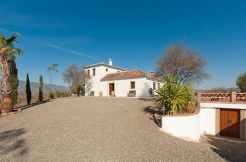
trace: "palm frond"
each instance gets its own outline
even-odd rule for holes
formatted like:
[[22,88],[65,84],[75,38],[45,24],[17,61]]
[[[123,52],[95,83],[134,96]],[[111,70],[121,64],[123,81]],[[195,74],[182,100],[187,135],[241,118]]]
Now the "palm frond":
[[12,46],[13,43],[16,42],[17,36],[17,34],[13,34],[12,36],[7,39],[6,40],[7,45]]

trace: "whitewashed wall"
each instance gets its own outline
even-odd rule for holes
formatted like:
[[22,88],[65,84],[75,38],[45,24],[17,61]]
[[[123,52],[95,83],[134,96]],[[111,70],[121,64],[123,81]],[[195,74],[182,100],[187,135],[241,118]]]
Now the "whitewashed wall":
[[[85,95],[87,96],[89,95],[91,91],[93,91],[95,92],[95,96],[99,96],[99,92],[102,90],[105,95],[106,93],[106,89],[105,84],[101,82],[101,80],[105,75],[115,73],[123,71],[121,70],[112,68],[104,66],[96,66],[98,67],[86,68],[85,71],[87,74],[87,70],[90,70],[90,80],[91,84],[89,89],[87,86],[87,83],[85,88],[86,90],[86,91]],[[93,69],[95,69],[95,76],[93,76]],[[108,69],[108,71],[105,70]]]
[[163,116],[162,119],[162,131],[163,131],[174,136],[190,141],[199,141],[200,137],[200,119],[199,114],[195,114],[197,115],[185,116]]
[[[228,108],[229,109],[242,109],[246,110],[246,104],[237,104],[215,103],[201,103],[200,106],[201,108],[199,114],[188,116],[163,116],[162,119],[162,130],[165,132],[177,137],[184,138],[182,139],[188,140],[199,141],[200,135],[203,134],[212,135],[216,135],[216,109],[224,108],[224,109]],[[245,134],[245,139],[246,137],[246,132]],[[245,129],[246,131],[246,126]]]
[[212,108],[201,108],[200,113],[200,133],[203,134],[216,135],[216,109]]
[[[136,97],[141,98],[150,98],[151,96],[149,92],[150,87],[151,88],[153,89],[153,82],[156,82],[156,88],[158,83],[158,82],[150,80],[146,78],[135,78],[133,79],[124,79],[112,81],[103,81],[102,83],[104,94],[104,96],[109,96],[109,83],[114,83],[115,85],[115,93],[116,97],[127,97],[130,90],[136,90]],[[130,83],[132,82],[135,82],[135,89],[131,89],[130,87]]]
[[[127,97],[129,92],[129,90],[136,90],[136,97],[143,98],[147,98],[151,97],[149,90],[151,87],[153,90],[153,82],[156,82],[156,89],[158,88],[158,84],[159,82],[154,81],[147,78],[124,79],[112,81],[101,81],[101,80],[105,75],[119,72],[123,72],[120,70],[104,66],[98,66],[96,67],[86,68],[85,71],[87,74],[87,70],[90,70],[90,80],[86,80],[85,91],[85,95],[89,97],[90,92],[94,90],[95,96],[99,96],[99,92],[101,91],[103,92],[103,96],[110,96],[109,91],[109,83],[114,83],[115,85],[115,95],[118,97]],[[135,89],[130,89],[130,82],[131,82],[134,81],[135,83]],[[95,76],[93,76],[93,69],[95,69]],[[105,70],[108,69],[108,71]],[[163,85],[163,83],[160,84]]]

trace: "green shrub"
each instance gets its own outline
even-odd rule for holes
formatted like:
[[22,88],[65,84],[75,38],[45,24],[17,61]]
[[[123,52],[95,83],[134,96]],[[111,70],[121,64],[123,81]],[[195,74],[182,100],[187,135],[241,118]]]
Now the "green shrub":
[[62,97],[66,97],[70,96],[70,93],[66,92],[62,92],[61,95]]
[[52,93],[49,93],[49,97],[50,99],[54,99],[55,97],[54,93],[50,92]]
[[65,91],[61,92],[62,91],[57,91],[55,94],[55,96],[58,98],[71,96],[69,95],[71,94]]
[[61,92],[57,91],[56,93],[56,97],[59,98],[61,97]]
[[237,78],[237,79],[236,83],[241,92],[246,92],[246,72],[242,74]]
[[192,87],[190,84],[184,84],[184,85],[179,83],[177,78],[171,75],[168,75],[164,77],[164,82],[165,82],[164,86],[159,89],[156,91],[157,95],[155,98],[156,100],[157,106],[162,109],[162,111],[166,114],[173,112],[184,112],[186,111],[188,106],[192,104],[193,104],[194,99],[194,95]]

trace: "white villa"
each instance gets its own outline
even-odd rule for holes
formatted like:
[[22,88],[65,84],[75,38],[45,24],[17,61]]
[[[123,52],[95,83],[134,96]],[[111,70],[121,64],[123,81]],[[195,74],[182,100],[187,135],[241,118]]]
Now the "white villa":
[[103,63],[99,63],[86,66],[85,71],[89,76],[85,83],[85,96],[105,96],[128,97],[149,98],[153,96],[154,91],[160,87],[162,83],[160,78],[156,77],[153,73],[149,73],[138,70],[128,70],[119,67],[113,66],[112,59],[110,59],[108,64]]

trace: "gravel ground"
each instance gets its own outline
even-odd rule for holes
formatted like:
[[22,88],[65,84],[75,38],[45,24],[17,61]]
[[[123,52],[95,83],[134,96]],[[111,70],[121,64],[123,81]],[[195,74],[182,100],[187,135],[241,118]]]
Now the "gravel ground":
[[246,160],[246,148],[245,144],[238,142],[230,142],[214,138],[204,137],[200,143],[188,142],[170,136],[160,131],[159,127],[151,120],[152,116],[143,111],[144,108],[153,104],[152,102],[126,98],[110,98],[88,97],[83,97],[75,98],[68,98],[58,99],[51,102],[26,109],[19,113],[0,118],[0,161],[61,161],[159,161],[241,161]]

